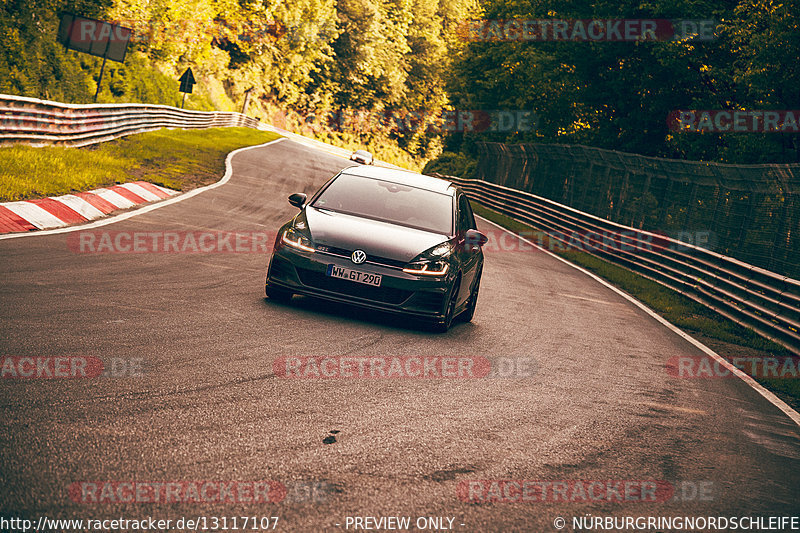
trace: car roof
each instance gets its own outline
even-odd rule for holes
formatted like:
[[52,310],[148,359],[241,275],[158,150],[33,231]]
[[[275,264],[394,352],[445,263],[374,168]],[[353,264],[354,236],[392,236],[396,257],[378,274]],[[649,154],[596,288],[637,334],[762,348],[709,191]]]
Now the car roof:
[[355,166],[344,169],[341,173],[356,176],[377,179],[384,181],[405,185],[440,193],[452,195],[455,191],[454,185],[451,182],[437,178],[405,170],[371,166]]

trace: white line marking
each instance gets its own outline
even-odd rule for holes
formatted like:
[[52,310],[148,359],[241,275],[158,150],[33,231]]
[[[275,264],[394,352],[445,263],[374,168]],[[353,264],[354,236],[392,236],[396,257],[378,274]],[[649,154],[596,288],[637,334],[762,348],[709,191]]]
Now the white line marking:
[[65,226],[67,223],[39,206],[30,202],[22,201],[17,202],[9,202],[2,205],[7,208],[22,218],[40,229]]
[[154,184],[149,184],[155,187],[169,195],[173,195],[180,194],[181,191],[179,191],[171,189]]
[[86,230],[111,224],[137,216],[187,199],[206,191],[223,185],[229,181],[233,171],[231,161],[233,156],[242,151],[263,147],[285,140],[285,138],[280,138],[263,144],[240,148],[229,153],[225,160],[226,168],[225,175],[218,182],[204,187],[198,188],[181,195],[152,204],[144,206],[139,209],[104,219],[88,224],[44,231],[37,231],[22,233],[15,233],[0,235],[0,240],[64,233]]
[[90,192],[105,200],[120,209],[132,207],[139,204],[137,204],[114,191],[107,189],[98,189]]
[[137,184],[133,183],[126,183],[118,185],[126,189],[134,194],[143,198],[147,201],[154,201],[159,200],[162,198]]
[[663,325],[711,357],[721,365],[738,377],[768,401],[779,409],[800,427],[800,414],[779,398],[737,367],[706,346],[665,319],[641,302],[593,273],[549,251],[503,227],[498,224],[478,215],[474,215],[544,252],[558,260],[583,273],[610,289],[640,308]]
[[105,216],[103,212],[92,205],[83,198],[72,195],[63,195],[65,196],[51,197],[51,198],[66,205],[80,214],[89,220],[99,218]]

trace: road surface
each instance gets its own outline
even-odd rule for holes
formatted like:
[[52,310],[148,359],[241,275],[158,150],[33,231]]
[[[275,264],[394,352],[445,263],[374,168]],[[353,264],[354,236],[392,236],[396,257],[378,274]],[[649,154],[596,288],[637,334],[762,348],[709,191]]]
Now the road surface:
[[[68,379],[14,379],[8,367],[0,384],[0,510],[4,517],[90,518],[279,517],[278,531],[353,531],[356,517],[409,517],[412,531],[420,517],[446,517],[441,524],[418,522],[429,530],[555,532],[554,519],[586,516],[774,516],[800,513],[800,430],[789,418],[738,379],[689,379],[672,377],[665,366],[672,357],[701,356],[701,352],[621,296],[577,270],[541,252],[488,250],[476,318],[440,336],[399,319],[298,297],[285,306],[263,298],[266,256],[258,253],[126,253],[81,253],[75,233],[0,239],[0,355],[17,363],[23,358],[95,358],[117,366],[116,376]],[[311,193],[348,161],[288,140],[235,154],[229,183],[175,204],[93,230],[129,235],[136,233],[273,232],[296,211],[285,199],[291,192]],[[441,379],[288,379],[274,375],[273,364],[279,358],[307,356],[452,356],[528,362],[529,369],[510,378]],[[124,482],[154,483],[251,482],[274,480],[279,503],[249,503],[247,490],[233,503],[179,501],[115,501]],[[543,498],[487,503],[493,480],[526,480],[567,483],[563,493],[544,483]],[[642,488],[642,482],[659,482],[657,502],[646,492],[616,499],[607,482]],[[580,489],[600,480],[604,489],[581,501]],[[480,229],[497,233],[497,228],[481,220]]]

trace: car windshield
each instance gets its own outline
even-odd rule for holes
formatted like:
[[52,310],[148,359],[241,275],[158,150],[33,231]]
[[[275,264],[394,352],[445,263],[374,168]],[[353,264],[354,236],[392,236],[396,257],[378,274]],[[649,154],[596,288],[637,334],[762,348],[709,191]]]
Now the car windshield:
[[452,196],[414,187],[381,180],[345,174],[340,174],[313,203],[313,207],[392,223],[432,232],[448,235],[452,233],[453,213],[453,203]]

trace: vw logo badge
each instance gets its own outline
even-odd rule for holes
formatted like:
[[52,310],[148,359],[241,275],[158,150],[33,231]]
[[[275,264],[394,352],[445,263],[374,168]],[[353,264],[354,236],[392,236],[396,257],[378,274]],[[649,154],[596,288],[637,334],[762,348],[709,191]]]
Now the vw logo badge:
[[367,257],[365,252],[361,250],[356,250],[352,253],[351,258],[352,262],[356,264],[360,264],[364,263]]

